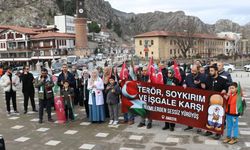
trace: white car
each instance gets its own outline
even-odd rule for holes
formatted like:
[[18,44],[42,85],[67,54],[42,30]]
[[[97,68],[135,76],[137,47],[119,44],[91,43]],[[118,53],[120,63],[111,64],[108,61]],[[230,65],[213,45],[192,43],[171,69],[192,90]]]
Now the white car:
[[250,64],[244,66],[244,71],[248,72],[249,70],[250,72]]
[[235,66],[231,64],[225,63],[224,66],[224,70],[230,73],[231,73],[235,70]]

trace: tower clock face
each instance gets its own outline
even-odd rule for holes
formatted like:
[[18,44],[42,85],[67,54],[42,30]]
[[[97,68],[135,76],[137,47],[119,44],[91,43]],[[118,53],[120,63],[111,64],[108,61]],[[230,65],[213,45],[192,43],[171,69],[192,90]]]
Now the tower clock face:
[[79,9],[79,13],[82,14],[84,12],[83,9]]

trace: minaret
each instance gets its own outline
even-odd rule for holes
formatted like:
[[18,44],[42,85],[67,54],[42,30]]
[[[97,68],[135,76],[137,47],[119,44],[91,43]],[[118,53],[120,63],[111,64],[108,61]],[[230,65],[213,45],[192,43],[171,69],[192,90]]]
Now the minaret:
[[84,0],[76,0],[76,17],[74,21],[75,25],[75,54],[78,55],[82,55],[86,56],[88,52],[87,53],[88,49],[87,30],[87,19],[85,17],[86,14],[84,6]]

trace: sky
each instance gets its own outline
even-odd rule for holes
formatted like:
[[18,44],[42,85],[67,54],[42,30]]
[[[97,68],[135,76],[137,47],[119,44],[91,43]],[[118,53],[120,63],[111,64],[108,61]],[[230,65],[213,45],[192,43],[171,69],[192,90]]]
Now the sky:
[[210,24],[214,24],[217,20],[222,19],[229,19],[241,25],[245,25],[245,24],[250,22],[250,0],[104,0],[109,2],[113,8],[129,13],[131,12],[136,13],[141,13],[158,11],[171,12],[180,11],[184,11],[186,15],[196,16],[200,18],[204,22]]

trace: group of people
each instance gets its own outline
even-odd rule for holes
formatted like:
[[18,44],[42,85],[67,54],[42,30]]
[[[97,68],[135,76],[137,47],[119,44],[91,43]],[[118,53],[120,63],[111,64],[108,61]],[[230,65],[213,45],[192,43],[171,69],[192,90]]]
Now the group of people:
[[[54,121],[51,116],[51,109],[54,105],[54,90],[55,86],[60,86],[60,94],[63,98],[66,117],[67,120],[74,120],[74,106],[79,105],[85,107],[86,115],[90,122],[95,123],[100,123],[105,121],[105,118],[109,118],[109,125],[117,125],[119,122],[118,117],[120,110],[119,106],[121,95],[121,84],[122,79],[119,79],[117,71],[110,67],[106,66],[101,71],[100,68],[92,70],[83,69],[82,74],[78,74],[76,66],[72,66],[71,72],[65,63],[62,67],[62,72],[56,80],[53,75],[48,74],[48,69],[42,68],[40,76],[35,80],[33,76],[29,71],[29,67],[25,65],[22,75],[20,76],[21,82],[20,82],[18,77],[12,73],[11,68],[7,68],[6,73],[1,77],[0,84],[4,89],[5,93],[7,110],[8,114],[11,114],[10,107],[10,99],[12,99],[14,113],[19,113],[16,104],[16,92],[18,84],[22,82],[22,90],[24,97],[24,114],[26,114],[28,110],[28,102],[30,98],[33,111],[38,112],[34,101],[35,89],[36,88],[38,92],[39,106],[39,123],[43,123],[43,116],[44,108],[46,108],[49,123]],[[165,85],[188,87],[198,89],[202,89],[219,92],[223,93],[228,100],[226,106],[227,137],[223,142],[233,144],[238,142],[238,114],[236,109],[237,89],[237,83],[232,81],[231,75],[223,70],[223,62],[213,62],[205,69],[198,60],[191,67],[191,72],[187,73],[185,68],[179,68],[181,80],[177,79],[175,75],[174,63],[171,62],[167,64],[164,62],[160,62],[157,67],[161,69],[163,76],[163,80]],[[137,80],[144,82],[151,82],[148,73],[148,67],[141,67],[136,69]],[[124,114],[124,121],[119,123],[134,124],[135,115],[129,112]],[[152,120],[148,119],[146,125],[146,118],[141,117],[138,127],[146,126],[147,129],[152,128]],[[175,124],[170,122],[166,122],[162,130],[169,130],[174,132]],[[209,131],[205,132],[205,136],[209,136],[213,134]],[[194,128],[190,126],[184,129],[186,131]],[[219,139],[220,135],[216,134],[214,138]],[[126,80],[132,80],[129,76]],[[202,132],[199,128],[196,132]],[[232,129],[234,134],[232,135]]]

